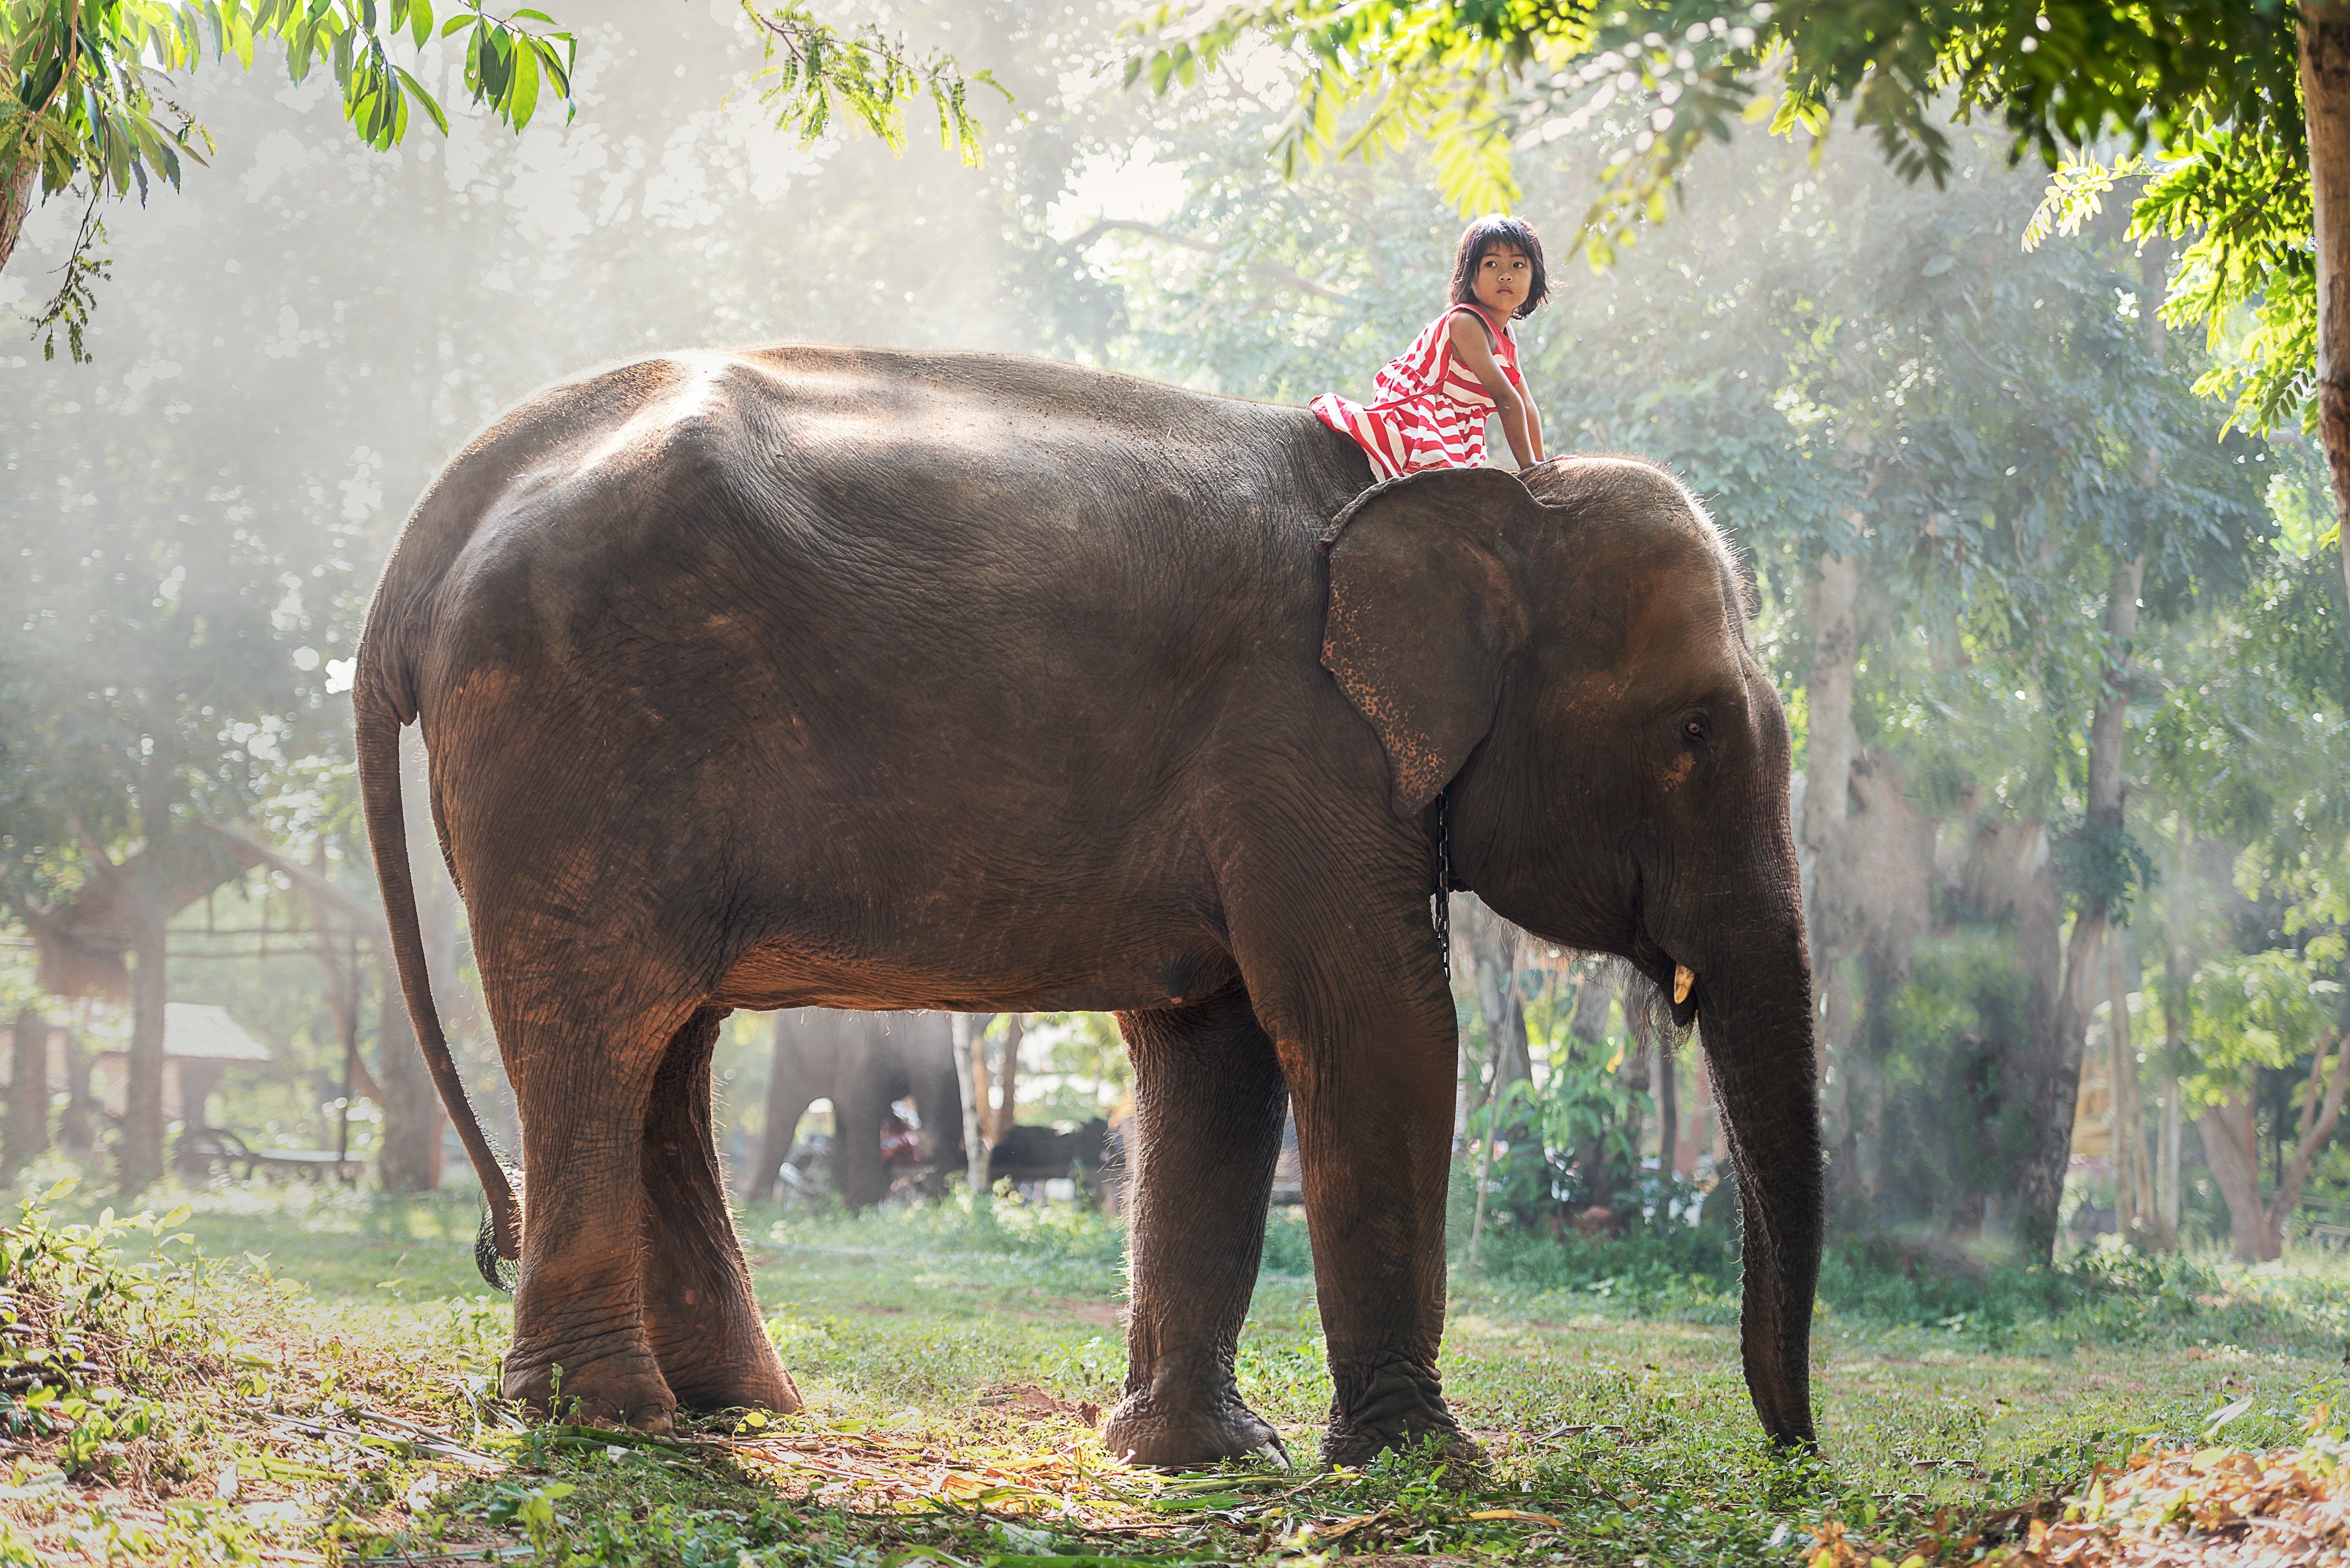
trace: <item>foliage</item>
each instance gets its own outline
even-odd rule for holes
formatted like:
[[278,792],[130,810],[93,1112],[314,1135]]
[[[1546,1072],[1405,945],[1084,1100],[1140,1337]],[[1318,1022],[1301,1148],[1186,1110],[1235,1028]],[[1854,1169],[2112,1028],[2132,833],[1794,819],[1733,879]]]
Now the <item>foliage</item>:
[[[7,0],[0,8],[0,67],[10,90],[0,98],[0,188],[13,189],[26,162],[34,163],[44,198],[78,189],[94,210],[100,198],[148,197],[151,179],[179,187],[183,158],[201,163],[211,141],[175,99],[172,73],[192,70],[209,56],[250,69],[257,46],[282,46],[290,78],[299,83],[317,63],[328,64],[339,87],[344,117],[362,143],[380,150],[398,144],[406,133],[411,102],[446,133],[446,114],[415,74],[391,61],[385,44],[402,36],[420,52],[435,32],[432,0],[336,0],[312,5],[293,0]],[[472,99],[519,131],[535,115],[543,80],[569,109],[576,42],[539,12],[525,9],[501,18],[484,12],[481,0],[463,0],[441,26],[440,37],[465,33],[464,85]],[[43,354],[53,356],[56,325],[66,325],[70,357],[81,360],[94,272],[88,257],[102,233],[86,221],[62,290],[35,324],[48,330]]]
[[[2210,961],[2197,966],[2187,987],[2186,1043],[2194,1056],[2195,1072],[2184,1080],[2189,1103],[2199,1107],[2215,1106],[2245,1094],[2253,1068],[2283,1069],[2308,1059],[2338,1026],[2344,987],[2339,978],[2345,948],[2340,934],[2327,933],[2301,950],[2270,949],[2234,959]],[[2146,1027],[2159,1030],[2157,1004],[2149,998]]]
[[763,12],[754,0],[743,0],[743,11],[762,36],[766,65],[750,82],[783,128],[795,131],[803,146],[813,144],[832,129],[836,98],[852,119],[898,153],[905,149],[903,105],[926,94],[933,103],[941,146],[954,151],[968,167],[981,163],[983,129],[968,109],[971,85],[986,85],[1010,104],[1013,96],[985,68],[964,74],[952,57],[936,50],[917,59],[904,42],[872,26],[847,34],[817,20],[808,6],[795,3]]
[[[1652,1106],[1646,1094],[1625,1094],[1609,1064],[1595,1059],[1596,1052],[1571,1053],[1555,1050],[1550,1066],[1538,1081],[1520,1079],[1506,1085],[1496,1100],[1470,1112],[1469,1130],[1472,1149],[1481,1139],[1493,1143],[1488,1179],[1496,1211],[1513,1215],[1521,1226],[1537,1226],[1585,1209],[1600,1197],[1579,1161],[1590,1155],[1616,1169],[1638,1168],[1637,1129]],[[1532,1141],[1516,1141],[1520,1128],[1532,1135]]]
[[109,1208],[91,1224],[59,1224],[49,1207],[75,1185],[69,1177],[24,1204],[18,1219],[0,1235],[0,1423],[18,1452],[30,1451],[71,1479],[122,1473],[183,1477],[195,1461],[189,1446],[196,1435],[176,1420],[170,1402],[189,1379],[219,1376],[226,1365],[213,1325],[179,1288],[186,1269],[168,1250],[190,1238],[169,1236],[150,1262],[128,1264],[119,1251],[125,1238],[170,1232],[189,1211],[119,1217]]
[[[72,360],[86,358],[85,331],[107,264],[97,254],[105,233],[96,215],[101,199],[147,198],[152,180],[179,188],[183,161],[203,163],[213,142],[180,101],[174,78],[211,57],[251,68],[257,47],[282,46],[289,76],[298,84],[321,62],[335,74],[344,119],[362,144],[382,151],[404,140],[412,105],[446,136],[448,116],[423,81],[388,52],[404,39],[421,59],[430,41],[463,35],[463,83],[470,100],[519,133],[532,122],[546,93],[573,115],[577,40],[544,12],[525,7],[496,16],[480,0],[459,0],[439,26],[430,0],[0,0],[0,192],[14,192],[27,161],[36,167],[42,198],[79,192],[88,208],[60,288],[34,323],[47,358],[62,325]],[[779,125],[811,145],[834,127],[837,109],[898,152],[904,150],[903,105],[925,94],[934,103],[941,142],[975,166],[983,130],[967,105],[973,83],[1011,96],[987,69],[965,73],[950,55],[917,57],[876,27],[840,29],[795,3],[764,11],[747,0],[743,8],[765,44],[766,67],[752,83]]]
[[[1544,0],[1455,0],[1430,5],[1398,0],[1253,0],[1216,7],[1164,3],[1143,22],[1127,75],[1163,91],[1262,41],[1298,65],[1297,101],[1274,144],[1286,172],[1326,154],[1371,156],[1426,135],[1443,192],[1464,212],[1520,200],[1515,155],[1599,126],[1616,143],[1575,239],[1604,262],[1640,223],[1656,223],[1705,140],[1725,140],[1739,119],[1824,135],[1838,112],[1875,136],[1881,155],[1902,178],[1947,184],[1963,158],[1943,119],[1998,120],[2008,133],[2011,161],[2031,151],[2057,172],[2026,247],[2057,226],[2073,233],[2121,177],[2147,171],[2132,235],[2168,234],[2188,241],[2163,308],[2167,321],[2205,327],[2215,359],[2196,389],[2234,399],[2234,419],[2258,433],[2299,418],[2312,427],[2316,300],[2310,181],[2294,48],[2294,8],[2284,0],[2117,7],[2093,0],[2053,0],[2028,12],[1976,0],[1783,0],[1741,9],[1696,0],[1606,7]],[[2119,136],[2131,156],[2108,167],[2098,156],[2062,162]]]
[[[2117,130],[2138,145],[2176,142],[2197,125],[2223,124],[2296,140],[2301,133],[2290,6],[2281,1],[2115,8],[2088,0],[2058,0],[2028,16],[1979,0],[1883,5],[1871,0],[1785,0],[1744,10],[1682,0],[1611,7],[1555,3],[1277,0],[1200,9],[1164,4],[1138,27],[1146,40],[1127,68],[1162,91],[1261,37],[1308,62],[1295,109],[1278,146],[1284,159],[1387,151],[1414,130],[1430,134],[1447,192],[1465,211],[1515,200],[1511,151],[1570,135],[1616,103],[1638,99],[1640,129],[1610,160],[1615,188],[1593,213],[1661,213],[1661,197],[1706,136],[1723,140],[1737,118],[1823,130],[1830,113],[1846,107],[1903,177],[1947,180],[1954,169],[1952,142],[1937,122],[1941,109],[2001,117],[2019,151],[2033,149],[2053,164],[2061,148],[2085,146]],[[1359,108],[1360,124],[1339,128]]]

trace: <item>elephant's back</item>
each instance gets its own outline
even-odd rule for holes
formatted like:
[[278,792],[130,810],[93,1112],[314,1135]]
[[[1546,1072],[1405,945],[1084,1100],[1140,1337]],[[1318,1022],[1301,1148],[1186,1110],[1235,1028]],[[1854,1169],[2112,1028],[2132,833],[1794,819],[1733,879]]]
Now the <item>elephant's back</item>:
[[[604,369],[536,394],[483,433],[443,473],[412,516],[380,586],[361,653],[412,712],[463,691],[529,692],[534,704],[588,702],[598,712],[694,711],[710,724],[774,748],[850,711],[899,713],[907,734],[1098,735],[1124,722],[1115,709],[1135,690],[1179,690],[1201,705],[1271,661],[1315,677],[1323,591],[1319,529],[1369,478],[1362,454],[1305,410],[1220,398],[1037,358],[790,346],[665,356]],[[942,761],[929,738],[900,747],[897,767]]]
[[551,577],[587,597],[683,566],[691,573],[754,563],[821,576],[843,569],[902,596],[930,578],[1027,562],[1086,592],[1088,577],[1128,574],[1280,578],[1307,560],[1322,523],[1369,481],[1361,454],[1304,410],[1196,393],[1139,379],[1036,358],[785,344],[753,349],[670,354],[607,368],[543,389],[499,418],[449,464],[415,510],[386,568],[369,632],[420,631],[469,600],[546,608]]

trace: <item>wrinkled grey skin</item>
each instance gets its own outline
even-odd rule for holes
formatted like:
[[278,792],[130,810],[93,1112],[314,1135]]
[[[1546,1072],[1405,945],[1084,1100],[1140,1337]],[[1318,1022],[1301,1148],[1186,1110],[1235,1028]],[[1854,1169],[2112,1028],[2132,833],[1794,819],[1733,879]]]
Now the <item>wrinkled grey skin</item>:
[[588,1413],[660,1427],[676,1404],[796,1404],[752,1303],[709,1139],[709,1050],[730,1007],[1118,1012],[1138,1075],[1128,1376],[1105,1440],[1148,1463],[1208,1461],[1271,1440],[1232,1379],[1286,1106],[1295,1105],[1334,1401],[1324,1455],[1348,1464],[1426,1434],[1465,1449],[1438,1378],[1456,1033],[1430,918],[1438,791],[1448,792],[1455,881],[1545,941],[1622,954],[1660,987],[1683,965],[1735,1158],[1745,1220],[1744,1370],[1767,1434],[1811,1443],[1806,1347],[1823,1224],[1809,968],[1787,815],[1787,724],[1744,636],[1739,587],[1723,542],[1679,483],[1634,459],[1565,459],[1533,472],[1446,472],[1372,488],[1363,454],[1311,416],[1030,359],[787,348],[649,358],[547,389],[510,412],[453,462],[416,509],[383,576],[359,650],[355,702],[367,816],[419,1033],[513,1246],[516,1210],[463,1105],[427,993],[400,828],[397,727],[421,717],[445,853],[468,905],[484,992],[522,1111],[528,1190],[507,1395],[544,1403],[555,1365]]
[[881,1127],[893,1102],[911,1098],[918,1115],[921,1162],[928,1168],[961,1169],[965,1162],[961,1098],[949,1019],[939,1013],[881,1013],[808,1008],[776,1013],[763,1137],[743,1193],[754,1201],[773,1199],[779,1168],[789,1156],[799,1122],[815,1100],[829,1100],[833,1110],[832,1181],[851,1210],[872,1207],[888,1196],[891,1179],[881,1159]]

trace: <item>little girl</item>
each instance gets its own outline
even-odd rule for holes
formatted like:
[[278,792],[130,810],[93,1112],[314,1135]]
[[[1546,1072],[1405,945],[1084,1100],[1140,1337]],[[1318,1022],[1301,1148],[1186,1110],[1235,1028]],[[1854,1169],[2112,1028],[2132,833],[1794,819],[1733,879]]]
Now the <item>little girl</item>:
[[1539,416],[1520,371],[1510,320],[1530,315],[1549,297],[1540,239],[1529,223],[1507,214],[1489,214],[1471,222],[1459,242],[1451,289],[1451,307],[1425,328],[1405,352],[1384,367],[1375,380],[1379,400],[1367,407],[1331,392],[1319,395],[1309,405],[1320,419],[1363,447],[1378,480],[1430,470],[1482,466],[1486,459],[1485,420],[1495,413],[1521,469],[1544,460]]

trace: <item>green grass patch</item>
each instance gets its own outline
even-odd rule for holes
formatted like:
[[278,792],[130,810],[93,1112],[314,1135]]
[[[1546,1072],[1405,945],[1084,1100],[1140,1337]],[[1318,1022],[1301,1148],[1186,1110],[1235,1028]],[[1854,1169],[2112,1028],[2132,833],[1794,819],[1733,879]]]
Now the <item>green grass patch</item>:
[[[760,1303],[809,1407],[791,1419],[702,1421],[669,1444],[526,1422],[494,1397],[511,1310],[471,1272],[474,1205],[461,1197],[410,1200],[324,1188],[228,1185],[172,1195],[189,1208],[163,1228],[100,1219],[78,1194],[8,1232],[5,1284],[16,1319],[0,1355],[0,1419],[8,1428],[0,1562],[344,1560],[492,1552],[541,1563],[764,1563],[1268,1562],[1386,1554],[1650,1564],[1796,1561],[1832,1519],[1886,1542],[2041,1502],[2149,1441],[2198,1442],[2214,1410],[2230,1409],[2229,1442],[2259,1449],[2293,1440],[2308,1398],[2334,1398],[2350,1283],[2336,1268],[2106,1256],[1953,1282],[1879,1266],[1856,1247],[1832,1259],[1815,1328],[1822,1458],[1795,1463],[1765,1449],[1737,1366],[1735,1258],[1707,1231],[1601,1241],[1489,1235],[1475,1272],[1455,1266],[1443,1367],[1449,1398],[1492,1460],[1479,1472],[1399,1454],[1358,1472],[1254,1466],[1176,1479],[1125,1469],[1105,1454],[1087,1414],[1116,1400],[1124,1376],[1123,1232],[1100,1216],[1041,1205],[947,1203],[857,1217],[759,1208],[742,1216]],[[1238,1363],[1243,1393],[1304,1462],[1315,1453],[1331,1392],[1302,1220],[1276,1214]]]

